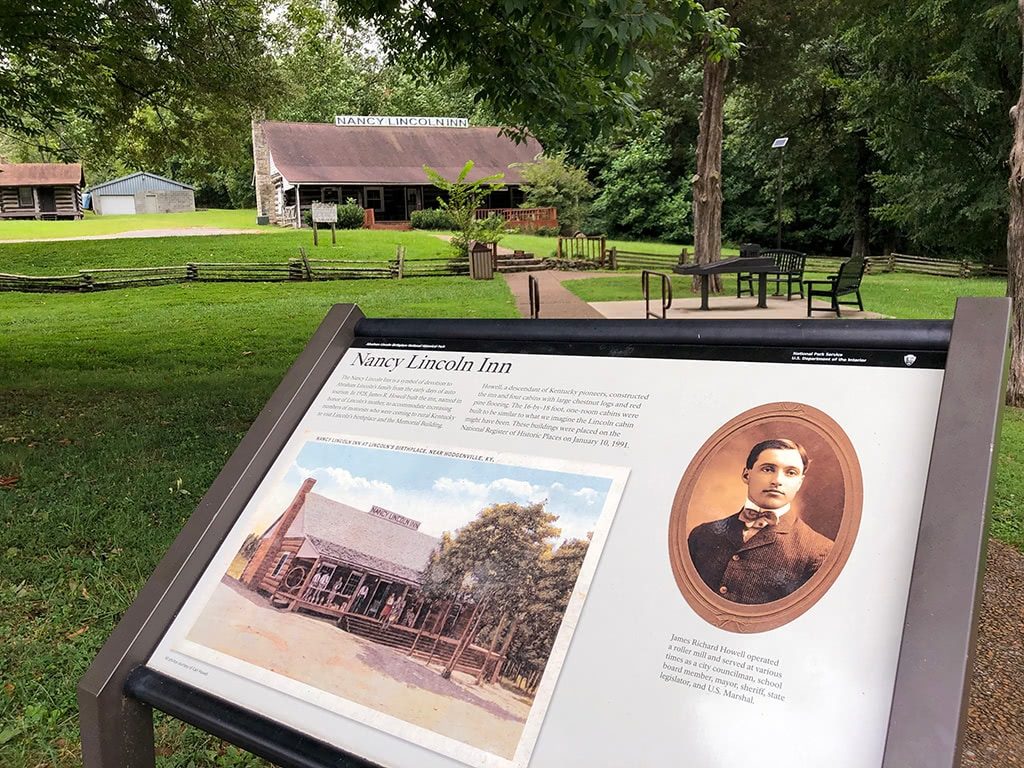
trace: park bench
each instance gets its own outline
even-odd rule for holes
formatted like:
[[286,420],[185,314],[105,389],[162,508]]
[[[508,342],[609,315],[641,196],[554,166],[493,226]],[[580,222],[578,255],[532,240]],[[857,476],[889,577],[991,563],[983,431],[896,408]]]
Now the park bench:
[[[830,276],[823,280],[811,280],[805,281],[808,305],[807,317],[811,317],[812,311],[833,311],[840,317],[840,305],[851,305],[856,304],[861,312],[864,309],[860,292],[860,285],[867,264],[863,258],[845,260],[839,269],[838,274]],[[812,303],[815,296],[830,299],[830,308],[813,308]],[[851,300],[841,301],[840,297],[854,294],[856,301]]]
[[[775,262],[777,271],[768,275],[768,280],[774,280],[775,286],[775,295],[781,295],[781,286],[785,281],[787,301],[791,299],[795,293],[804,298],[803,283],[803,276],[806,260],[806,254],[795,251],[783,249],[762,249],[756,254],[762,257],[772,258]],[[745,292],[753,296],[753,273],[738,273],[737,280],[737,299]]]

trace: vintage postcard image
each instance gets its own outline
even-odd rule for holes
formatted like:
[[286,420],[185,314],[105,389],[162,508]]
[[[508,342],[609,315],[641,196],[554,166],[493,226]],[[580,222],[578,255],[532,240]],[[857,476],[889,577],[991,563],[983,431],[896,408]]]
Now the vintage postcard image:
[[628,473],[626,468],[318,435],[310,437],[280,469],[279,478],[239,520],[246,528],[245,539],[176,650],[320,705],[329,700],[333,711],[476,766],[527,765]]

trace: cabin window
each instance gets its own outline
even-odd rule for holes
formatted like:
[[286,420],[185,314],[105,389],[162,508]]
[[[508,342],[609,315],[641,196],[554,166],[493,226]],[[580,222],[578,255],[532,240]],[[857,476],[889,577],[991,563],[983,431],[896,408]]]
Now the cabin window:
[[364,191],[365,203],[365,208],[371,208],[377,211],[383,212],[384,208],[383,195],[383,187],[366,187]]
[[18,201],[19,207],[34,207],[34,199],[32,187],[18,187]]
[[276,577],[280,575],[284,568],[287,562],[290,557],[290,553],[283,553],[280,557],[271,575],[272,577]]
[[339,203],[339,187],[321,187],[321,202],[326,203]]

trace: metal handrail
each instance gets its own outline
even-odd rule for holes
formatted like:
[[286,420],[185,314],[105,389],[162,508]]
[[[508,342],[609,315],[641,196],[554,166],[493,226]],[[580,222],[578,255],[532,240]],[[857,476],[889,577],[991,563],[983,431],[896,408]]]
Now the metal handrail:
[[528,290],[530,309],[530,315],[531,319],[539,319],[541,304],[540,297],[539,284],[536,278],[532,275],[528,275]]
[[[655,318],[656,319],[666,319],[666,315],[667,309],[671,308],[672,300],[672,293],[670,277],[667,274],[648,270],[642,270],[642,281],[645,303],[645,319]],[[659,277],[661,285],[661,312],[660,316],[650,310],[650,277],[653,275]]]

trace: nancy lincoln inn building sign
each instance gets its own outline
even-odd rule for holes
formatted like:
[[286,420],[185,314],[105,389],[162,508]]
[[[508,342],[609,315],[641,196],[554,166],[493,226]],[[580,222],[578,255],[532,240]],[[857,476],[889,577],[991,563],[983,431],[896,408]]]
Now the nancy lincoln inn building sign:
[[515,208],[523,201],[518,163],[531,162],[543,149],[533,137],[517,144],[493,126],[470,126],[465,118],[442,117],[338,115],[333,123],[303,123],[254,120],[252,127],[257,208],[273,224],[300,227],[303,213],[311,208],[313,202],[338,203],[354,198],[362,207],[373,210],[377,222],[406,222],[413,211],[435,207],[439,191],[428,183],[422,166],[429,165],[448,178],[455,178],[467,161],[475,163],[470,180],[502,172],[506,189],[489,195],[486,208]]

